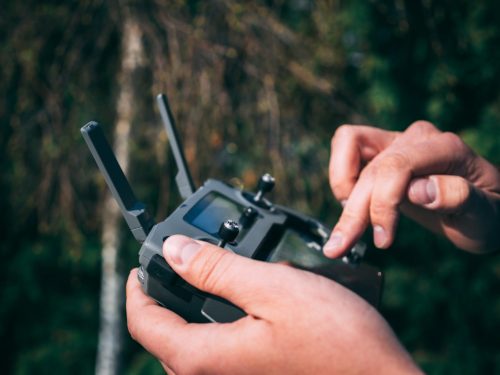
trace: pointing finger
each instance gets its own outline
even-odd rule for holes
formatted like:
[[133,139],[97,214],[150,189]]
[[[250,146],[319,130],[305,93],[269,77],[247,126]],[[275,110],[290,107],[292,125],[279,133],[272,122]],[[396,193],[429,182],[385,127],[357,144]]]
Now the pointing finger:
[[368,225],[369,221],[369,209],[370,199],[373,187],[372,183],[374,176],[371,169],[368,168],[363,171],[348,200],[347,200],[342,213],[337,223],[332,232],[330,238],[323,248],[325,256],[332,258],[336,258],[343,254],[352,247],[362,234]]

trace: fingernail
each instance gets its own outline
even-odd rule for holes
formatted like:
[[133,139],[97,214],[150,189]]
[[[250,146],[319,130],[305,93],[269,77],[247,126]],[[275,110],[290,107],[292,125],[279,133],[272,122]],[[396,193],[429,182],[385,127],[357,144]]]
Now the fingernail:
[[169,237],[164,244],[164,252],[167,252],[164,255],[172,260],[175,264],[180,265],[188,263],[191,259],[201,248],[202,245],[188,237],[180,235],[175,235]]
[[387,235],[383,227],[379,225],[375,225],[373,228],[374,242],[376,247],[380,248],[384,247],[387,241]]
[[436,185],[432,178],[421,178],[413,181],[410,186],[410,193],[412,201],[415,203],[424,205],[429,204],[435,201],[437,194],[437,190]]
[[431,178],[429,178],[428,180],[427,178],[426,191],[429,198],[429,203],[431,203],[435,201],[437,197],[437,187],[435,181]]
[[323,247],[323,250],[326,255],[334,255],[336,252],[341,246],[343,242],[343,237],[342,233],[337,231],[332,234],[330,238],[327,242]]

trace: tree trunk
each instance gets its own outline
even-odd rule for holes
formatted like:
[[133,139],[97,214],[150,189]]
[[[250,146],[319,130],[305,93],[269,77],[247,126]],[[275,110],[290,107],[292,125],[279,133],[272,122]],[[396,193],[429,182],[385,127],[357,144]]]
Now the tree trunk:
[[[122,219],[118,206],[109,193],[104,204],[102,235],[102,274],[100,304],[100,326],[96,367],[96,375],[114,375],[119,373],[119,358],[122,342],[122,308],[124,304],[124,294],[123,290],[124,278],[117,265],[118,251],[120,244],[119,224]],[[119,94],[117,104],[117,120],[114,136],[114,149],[117,159],[126,175],[127,174],[129,157],[129,137],[135,100],[133,79],[134,73],[142,64],[142,45],[140,28],[135,20],[129,16],[125,19],[122,37],[122,62],[119,74]]]

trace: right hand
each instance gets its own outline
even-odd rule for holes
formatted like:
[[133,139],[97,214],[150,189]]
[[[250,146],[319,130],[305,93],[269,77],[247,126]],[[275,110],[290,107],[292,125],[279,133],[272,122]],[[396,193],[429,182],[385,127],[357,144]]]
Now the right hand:
[[365,301],[341,285],[321,276],[280,264],[273,264],[246,258],[210,244],[193,240],[184,236],[170,236],[163,245],[164,257],[177,274],[198,289],[223,297],[244,309],[248,315],[232,323],[192,324],[159,305],[142,291],[135,270],[131,273],[127,285],[127,316],[129,330],[133,338],[159,359],[167,371],[182,374],[365,374],[373,373],[394,374],[421,374],[388,325],[376,310]]
[[392,132],[366,126],[355,126],[345,125],[337,129],[332,141],[330,168],[330,182],[334,195],[344,206],[343,212],[331,235],[330,240],[324,247],[325,254],[330,257],[340,256],[353,246],[370,223],[374,230],[374,244],[380,248],[386,248],[393,243],[400,210],[424,226],[445,236],[459,248],[472,252],[485,252],[498,250],[500,242],[500,174],[497,168],[475,153],[455,134],[441,132],[433,125],[423,120],[413,123],[405,132]]

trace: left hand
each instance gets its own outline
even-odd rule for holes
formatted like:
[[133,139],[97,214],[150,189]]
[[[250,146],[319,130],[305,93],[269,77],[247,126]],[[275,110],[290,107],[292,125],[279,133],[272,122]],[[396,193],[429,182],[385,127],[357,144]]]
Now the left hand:
[[420,373],[387,324],[374,308],[349,290],[326,278],[281,264],[273,264],[249,259],[206,243],[192,240],[183,236],[172,236],[165,241],[163,251],[166,259],[176,273],[197,288],[222,297],[243,308],[248,315],[233,323],[191,324],[172,312],[160,306],[143,292],[137,279],[137,272],[132,270],[127,285],[127,316],[129,330],[133,338],[160,360],[166,370],[181,374],[331,374],[335,373],[350,374],[370,373],[399,374]]

